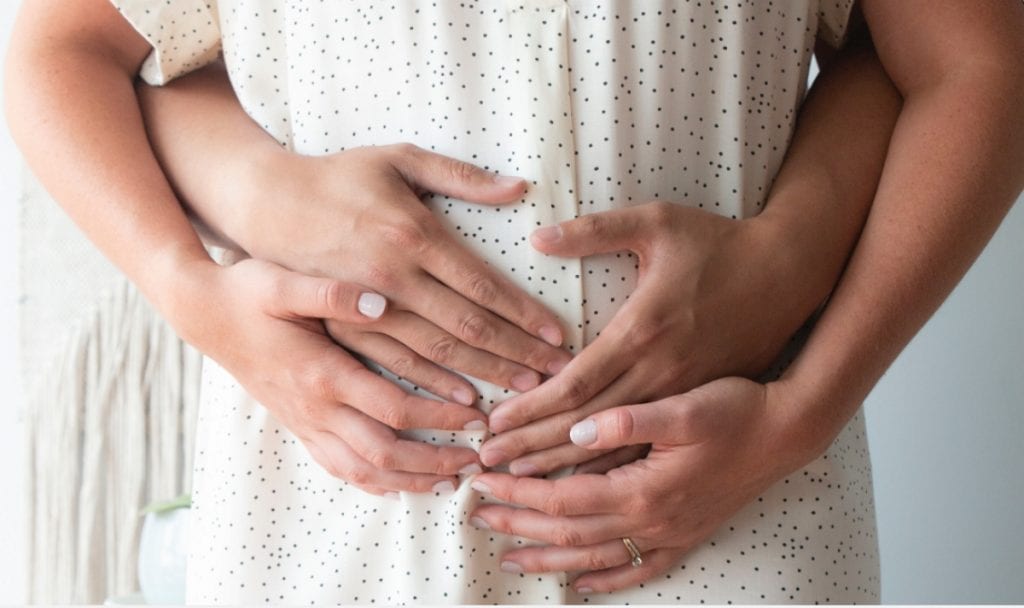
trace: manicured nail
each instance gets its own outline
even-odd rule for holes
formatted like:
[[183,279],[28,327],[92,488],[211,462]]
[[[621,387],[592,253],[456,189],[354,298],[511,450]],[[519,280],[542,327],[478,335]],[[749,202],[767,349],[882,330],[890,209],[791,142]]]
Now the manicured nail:
[[593,592],[593,589],[589,587],[581,587],[576,590],[578,594],[589,594]]
[[501,561],[500,568],[503,572],[517,574],[522,573],[523,571],[522,567],[518,564],[514,562],[508,561]]
[[533,464],[528,462],[514,462],[509,465],[509,470],[512,475],[520,477],[526,477],[533,476],[539,473],[539,468]]
[[488,427],[486,423],[482,421],[478,420],[474,420],[469,422],[464,425],[463,429],[469,431],[477,431],[486,430]]
[[459,474],[465,476],[477,474],[482,472],[482,468],[479,464],[475,463],[471,463],[459,469]]
[[560,226],[555,225],[538,228],[532,234],[532,238],[543,243],[554,243],[561,239],[563,232]]
[[446,480],[437,483],[432,487],[432,491],[436,494],[450,494],[454,492],[455,488],[454,484],[450,481]]
[[557,360],[548,363],[547,368],[548,373],[553,376],[559,373],[569,362],[569,360]]
[[496,184],[506,187],[519,184],[525,181],[523,177],[501,175],[495,174],[493,179]]
[[472,489],[482,494],[489,495],[493,494],[491,488],[484,483],[478,480],[474,480],[470,485]]
[[396,492],[388,492],[384,494],[384,497],[392,500],[399,501],[400,497],[398,493]]
[[490,526],[486,521],[481,518],[477,516],[472,516],[469,521],[472,526],[478,529],[488,530],[492,528]]
[[592,419],[587,419],[574,425],[570,431],[570,438],[573,443],[580,446],[585,446],[594,443],[597,439],[597,422]]
[[563,340],[563,337],[560,330],[554,326],[546,325],[539,328],[538,333],[543,340],[549,344],[557,347],[561,345]]
[[465,388],[459,387],[452,392],[452,396],[455,401],[463,405],[471,405],[474,403],[475,399],[473,392]]
[[514,389],[520,392],[524,392],[536,387],[539,383],[539,379],[538,374],[531,372],[525,372],[511,377],[511,384]]
[[381,295],[373,292],[364,292],[359,297],[357,306],[360,313],[368,318],[377,319],[381,317],[385,310],[388,301]]

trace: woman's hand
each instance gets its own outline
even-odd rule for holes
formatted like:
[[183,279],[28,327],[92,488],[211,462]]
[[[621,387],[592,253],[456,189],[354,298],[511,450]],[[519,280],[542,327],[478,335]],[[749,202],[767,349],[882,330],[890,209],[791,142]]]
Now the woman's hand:
[[[474,450],[434,446],[398,438],[394,429],[421,428],[451,429],[484,428],[484,415],[474,407],[439,402],[407,394],[401,388],[371,372],[326,336],[321,317],[346,326],[371,326],[385,313],[385,299],[362,286],[330,279],[305,276],[262,261],[247,259],[225,268],[200,263],[188,280],[195,290],[182,289],[182,301],[172,307],[171,318],[184,337],[223,365],[259,403],[301,440],[315,460],[331,474],[372,493],[437,491],[458,482],[456,474],[481,470]],[[211,306],[196,306],[196,293]]]
[[[800,301],[800,287],[790,287],[777,269],[780,246],[772,240],[771,225],[761,218],[739,221],[675,204],[656,202],[627,209],[589,215],[557,226],[539,229],[532,236],[533,246],[548,254],[572,257],[627,250],[636,253],[640,264],[637,288],[599,336],[560,373],[537,388],[500,404],[490,415],[490,427],[499,434],[485,443],[480,454],[485,466],[511,461],[510,471],[519,475],[535,475],[589,460],[597,454],[567,442],[569,428],[590,414],[615,406],[677,395],[712,379],[732,375],[751,377],[762,374],[813,310]],[[637,448],[618,453],[614,465],[639,456]]]
[[[476,526],[533,539],[548,545],[513,550],[500,556],[502,570],[510,572],[583,571],[572,585],[579,592],[610,592],[639,584],[669,569],[679,558],[709,537],[723,523],[779,479],[809,462],[813,456],[794,435],[776,384],[765,385],[734,377],[714,381],[689,392],[651,403],[618,407],[597,413],[572,428],[573,442],[592,450],[605,450],[641,444],[652,444],[650,453],[642,459],[601,474],[578,474],[552,481],[490,472],[476,477],[472,487],[517,506],[487,504],[475,510],[470,521]],[[642,565],[635,568],[621,538],[631,538],[642,553]]]
[[454,239],[427,208],[419,197],[430,192],[488,204],[510,203],[522,197],[527,184],[521,179],[494,175],[475,166],[409,145],[358,148],[325,157],[305,157],[289,153],[274,157],[279,164],[257,181],[267,186],[259,196],[272,204],[251,214],[242,245],[253,257],[270,260],[303,273],[358,282],[386,295],[391,303],[388,313],[371,327],[327,327],[338,342],[440,396],[468,404],[474,401],[473,386],[441,365],[521,392],[540,384],[542,374],[554,374],[570,360],[570,354],[557,348],[563,337],[555,316]]

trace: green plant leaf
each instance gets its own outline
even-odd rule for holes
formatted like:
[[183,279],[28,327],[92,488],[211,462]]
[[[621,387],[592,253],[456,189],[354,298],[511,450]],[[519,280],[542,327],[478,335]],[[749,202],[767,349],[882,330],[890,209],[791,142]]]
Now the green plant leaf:
[[175,498],[169,500],[152,502],[144,508],[139,515],[145,515],[149,513],[161,513],[181,508],[191,508],[191,496],[188,494],[184,494]]

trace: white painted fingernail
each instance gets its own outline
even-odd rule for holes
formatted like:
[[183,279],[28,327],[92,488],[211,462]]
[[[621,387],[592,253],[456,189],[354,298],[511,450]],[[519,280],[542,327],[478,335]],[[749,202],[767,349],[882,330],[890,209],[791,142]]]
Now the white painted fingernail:
[[384,497],[392,500],[399,501],[400,499],[400,495],[396,492],[385,492]]
[[480,431],[485,430],[488,428],[486,423],[482,421],[478,420],[474,420],[469,422],[464,425],[463,429],[469,431]]
[[593,592],[593,589],[589,587],[581,587],[576,590],[578,594],[589,594]]
[[359,297],[357,306],[360,313],[368,318],[377,319],[383,315],[387,304],[386,298],[379,294],[371,292],[364,292]]
[[514,389],[520,392],[524,392],[536,387],[539,383],[539,379],[537,374],[533,372],[525,372],[511,377],[511,384]]
[[489,495],[493,493],[490,487],[484,483],[475,479],[471,484],[471,488],[476,491],[482,494]]
[[597,424],[595,420],[591,419],[587,419],[574,425],[570,431],[570,438],[573,443],[580,446],[585,446],[594,443],[597,439]]
[[432,487],[432,491],[436,494],[450,494],[454,492],[455,488],[454,484],[450,481],[445,480],[437,483]]
[[472,516],[469,521],[472,526],[478,529],[489,530],[491,528],[487,522],[481,518],[477,516]]
[[539,328],[538,333],[543,340],[549,344],[556,347],[562,345],[563,338],[560,330],[557,327],[546,325]]
[[517,574],[522,573],[523,571],[522,567],[518,564],[514,562],[508,561],[501,561],[500,568],[503,572]]
[[557,225],[538,228],[532,233],[532,237],[538,241],[545,243],[553,243],[561,239],[563,231],[561,227]]
[[474,403],[475,399],[473,392],[465,388],[456,388],[452,393],[452,396],[455,401],[463,405],[471,405]]
[[479,464],[475,463],[471,463],[459,469],[459,474],[466,476],[471,475],[478,474],[482,472],[482,468]]

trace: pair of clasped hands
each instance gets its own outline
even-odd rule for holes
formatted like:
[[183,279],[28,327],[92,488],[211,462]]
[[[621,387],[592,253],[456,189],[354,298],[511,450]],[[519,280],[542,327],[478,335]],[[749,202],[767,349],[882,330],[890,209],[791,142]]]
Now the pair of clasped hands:
[[[757,219],[737,221],[669,202],[652,202],[537,228],[529,243],[544,254],[568,258],[629,250],[640,261],[637,288],[597,338],[574,357],[561,348],[563,337],[558,318],[451,237],[421,199],[430,192],[484,205],[516,204],[529,188],[525,179],[503,176],[407,144],[354,149],[327,157],[292,156],[275,175],[289,175],[290,195],[277,197],[275,227],[244,247],[252,257],[225,269],[223,291],[246,314],[240,323],[220,324],[215,357],[304,444],[313,458],[331,474],[374,494],[443,491],[485,468],[507,463],[510,473],[485,472],[472,477],[473,487],[517,506],[485,504],[472,513],[471,524],[544,542],[502,555],[501,569],[514,572],[585,571],[573,584],[578,591],[608,591],[636,584],[667,568],[779,477],[770,438],[780,422],[768,406],[766,385],[750,381],[773,361],[805,316],[794,312],[786,319],[785,286],[763,269],[769,243],[759,235]],[[414,429],[489,429],[495,433],[479,450],[431,445],[401,437],[397,430]],[[521,392],[495,408],[488,419],[474,404],[474,387],[454,370]],[[363,356],[447,401],[408,393],[367,368],[350,351]],[[644,566],[633,569],[620,537],[629,536],[643,553]],[[536,477],[575,464],[576,474],[553,481]]]

